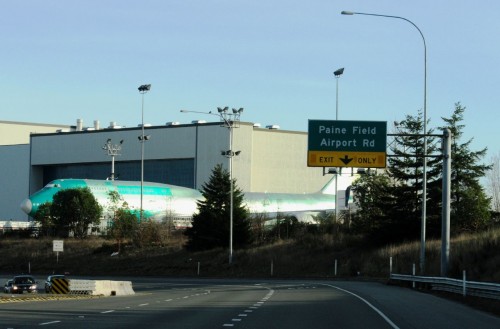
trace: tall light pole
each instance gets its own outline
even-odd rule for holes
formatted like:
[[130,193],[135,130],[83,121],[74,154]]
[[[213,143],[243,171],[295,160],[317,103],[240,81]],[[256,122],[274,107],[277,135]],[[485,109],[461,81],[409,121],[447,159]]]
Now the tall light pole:
[[346,11],[342,11],[341,15],[363,15],[398,19],[406,21],[415,27],[418,31],[422,39],[424,48],[424,93],[423,106],[424,114],[423,127],[424,143],[423,160],[422,203],[421,226],[421,239],[420,262],[420,269],[423,274],[425,270],[425,252],[426,230],[426,210],[427,188],[427,116],[427,55],[426,42],[423,34],[419,27],[411,21],[403,17],[397,16],[377,14]]
[[148,92],[151,88],[151,84],[146,84],[138,87],[138,89],[142,96],[141,117],[141,136],[139,136],[139,140],[141,144],[141,173],[140,196],[140,220],[142,223],[143,217],[143,195],[144,173],[144,144],[147,139],[148,141],[150,136],[145,136],[144,131],[144,94]]
[[119,144],[112,144],[110,137],[102,148],[103,150],[107,151],[107,154],[112,157],[112,162],[110,180],[114,181],[115,177],[115,169],[114,171],[115,165],[115,156],[120,155],[121,147],[122,143],[123,144],[124,140],[121,140]]
[[221,151],[221,155],[229,158],[229,165],[230,187],[230,210],[229,249],[229,264],[233,263],[232,262],[233,256],[233,172],[232,167],[233,157],[239,155],[241,151],[233,151],[233,128],[235,127],[235,123],[238,124],[240,120],[240,116],[244,109],[242,108],[237,109],[233,108],[231,114],[227,106],[223,108],[217,107],[218,113],[196,111],[182,110],[179,112],[188,113],[197,113],[209,115],[218,116],[223,123],[225,127],[229,129],[229,150],[225,150]]
[[[339,108],[338,103],[339,105],[338,99],[339,101],[338,93],[339,79],[342,74],[343,74],[345,68],[341,68],[334,71],[334,75],[336,79],[336,120],[338,120]],[[337,173],[335,179],[335,221],[338,221],[338,217],[339,213],[338,208],[338,180],[339,176],[341,173],[341,168],[337,168]]]

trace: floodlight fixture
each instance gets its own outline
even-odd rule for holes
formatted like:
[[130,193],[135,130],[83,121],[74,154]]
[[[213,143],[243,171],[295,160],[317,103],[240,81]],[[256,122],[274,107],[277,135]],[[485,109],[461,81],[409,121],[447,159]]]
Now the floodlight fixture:
[[144,93],[150,90],[151,88],[151,84],[145,84],[138,87],[139,92]]
[[344,68],[340,68],[335,71],[334,72],[335,77],[338,77],[343,74],[344,70]]

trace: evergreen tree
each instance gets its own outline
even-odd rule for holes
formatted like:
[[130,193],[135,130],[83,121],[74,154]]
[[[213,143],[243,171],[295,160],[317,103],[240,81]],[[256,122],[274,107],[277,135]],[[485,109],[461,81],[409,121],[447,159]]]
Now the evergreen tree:
[[450,118],[441,118],[446,124],[442,129],[449,128],[452,134],[452,142],[451,149],[452,153],[451,170],[451,226],[454,232],[465,231],[476,231],[485,228],[489,222],[490,218],[489,208],[490,206],[490,200],[487,196],[479,181],[480,178],[485,176],[487,171],[491,169],[491,165],[480,164],[479,161],[483,159],[487,151],[487,147],[477,151],[469,150],[473,139],[460,143],[465,125],[463,124],[465,108],[460,103],[456,103],[454,112]]
[[[353,219],[353,227],[359,232],[366,234],[380,242],[385,242],[418,237],[421,226],[423,159],[423,139],[420,135],[423,125],[421,112],[418,117],[408,116],[397,127],[396,135],[389,148],[393,156],[388,159],[387,178],[363,176],[353,184],[358,209]],[[478,163],[486,154],[486,148],[478,151],[470,151],[471,139],[461,145],[460,141],[465,127],[462,123],[465,109],[457,102],[453,115],[449,118],[442,118],[446,125],[442,129],[447,128],[451,130],[453,136],[452,143],[451,221],[452,231],[476,231],[485,228],[490,223],[489,200],[479,182],[479,178],[483,177],[490,166]],[[442,159],[434,138],[427,136],[428,152],[426,229],[427,235],[438,237],[441,231],[442,196]]]
[[[208,182],[202,186],[202,194],[204,199],[197,202],[198,212],[193,217],[192,226],[185,231],[185,235],[189,238],[186,247],[189,250],[204,250],[219,247],[225,248],[229,246],[230,216],[230,181],[229,172],[219,164],[213,170]],[[235,180],[233,180],[233,243],[234,247],[242,247],[251,243],[251,233],[248,210],[243,205],[243,199],[244,195],[240,189],[236,187]]]
[[[423,181],[424,157],[423,116],[421,110],[416,117],[408,115],[397,126],[397,135],[391,145],[390,150],[394,156],[388,159],[388,174],[394,184],[391,190],[395,201],[392,208],[386,210],[394,224],[395,233],[401,238],[415,238],[419,236],[421,224]],[[439,164],[439,159],[427,157],[427,204],[426,218],[431,227],[439,224],[440,210],[432,205],[434,200],[430,197],[429,188],[439,177],[439,172],[431,169]],[[431,155],[437,152],[433,137],[427,137],[427,155]],[[427,134],[433,134],[431,129]]]

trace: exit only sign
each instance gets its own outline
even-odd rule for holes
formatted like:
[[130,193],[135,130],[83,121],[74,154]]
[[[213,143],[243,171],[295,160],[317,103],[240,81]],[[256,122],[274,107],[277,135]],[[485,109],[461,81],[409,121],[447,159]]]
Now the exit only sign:
[[377,121],[353,121],[331,120],[309,120],[308,133],[308,156],[307,163],[309,167],[352,167],[375,168],[386,168],[387,122]]

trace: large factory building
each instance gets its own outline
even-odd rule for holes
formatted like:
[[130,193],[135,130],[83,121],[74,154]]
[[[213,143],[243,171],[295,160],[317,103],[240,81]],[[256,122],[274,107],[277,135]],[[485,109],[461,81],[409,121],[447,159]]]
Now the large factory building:
[[3,190],[0,200],[0,221],[26,221],[30,219],[18,208],[22,200],[55,178],[109,179],[113,173],[117,180],[141,180],[141,162],[144,163],[144,181],[165,183],[199,189],[207,182],[214,167],[220,163],[228,170],[232,159],[232,173],[240,189],[245,192],[310,193],[318,191],[333,177],[323,174],[323,168],[307,168],[307,133],[281,130],[276,126],[261,127],[257,124],[246,122],[234,122],[232,130],[223,122],[196,121],[186,125],[173,122],[156,126],[121,127],[112,122],[102,128],[97,120],[88,128],[78,119],[76,126],[47,125],[0,121],[0,174]]

